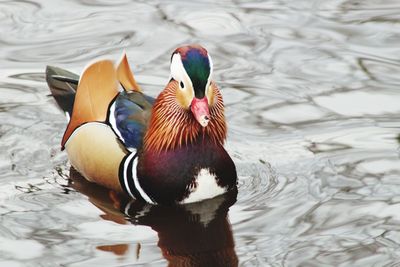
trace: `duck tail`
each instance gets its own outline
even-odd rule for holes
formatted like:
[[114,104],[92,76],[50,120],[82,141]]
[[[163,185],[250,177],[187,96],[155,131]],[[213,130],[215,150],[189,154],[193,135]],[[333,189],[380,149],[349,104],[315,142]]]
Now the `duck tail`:
[[49,87],[52,95],[56,101],[58,105],[66,114],[68,118],[71,118],[77,88],[79,80],[79,75],[73,73],[60,68],[51,66],[46,66],[46,80]]

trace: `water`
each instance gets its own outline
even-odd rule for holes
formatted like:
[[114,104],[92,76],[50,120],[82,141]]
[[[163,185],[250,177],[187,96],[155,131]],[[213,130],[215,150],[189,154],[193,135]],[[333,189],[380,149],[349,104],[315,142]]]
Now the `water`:
[[[163,266],[187,263],[205,265],[218,258],[221,265],[257,266],[400,266],[400,170],[399,151],[400,115],[400,2],[392,0],[339,1],[335,0],[261,1],[194,1],[190,3],[177,1],[46,1],[0,1],[0,266]],[[89,61],[104,56],[117,59],[125,48],[138,80],[149,94],[156,95],[168,81],[170,52],[183,43],[200,43],[208,49],[214,60],[215,78],[223,92],[229,129],[227,148],[236,163],[239,176],[239,194],[183,208],[168,209],[152,208],[117,198],[103,189],[86,185],[82,180],[69,181],[70,171],[66,155],[58,149],[66,122],[50,96],[43,77],[46,64],[61,66],[79,73]]]

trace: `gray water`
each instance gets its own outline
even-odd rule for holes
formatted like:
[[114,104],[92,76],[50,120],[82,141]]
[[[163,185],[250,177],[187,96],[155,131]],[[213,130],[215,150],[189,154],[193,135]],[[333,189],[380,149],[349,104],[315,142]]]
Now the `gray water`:
[[[400,2],[396,0],[330,0],[218,1],[160,1],[44,0],[40,1],[0,1],[0,266],[155,266],[178,265],[178,243],[195,258],[204,259],[216,251],[224,251],[225,265],[254,266],[400,266],[400,162],[399,158],[400,106]],[[60,141],[66,125],[65,118],[50,97],[44,78],[45,65],[56,65],[79,73],[88,62],[99,57],[118,59],[125,48],[137,79],[147,93],[156,96],[168,81],[170,53],[183,43],[199,43],[207,47],[214,61],[214,77],[223,92],[229,129],[227,149],[236,163],[239,175],[239,191],[236,203],[221,204],[224,200],[215,200],[180,210],[158,210],[140,206],[128,212],[131,203],[115,201],[107,190],[69,181],[70,167],[66,154],[60,151]],[[202,225],[201,234],[193,230],[195,225]],[[205,245],[200,249],[200,238]]]

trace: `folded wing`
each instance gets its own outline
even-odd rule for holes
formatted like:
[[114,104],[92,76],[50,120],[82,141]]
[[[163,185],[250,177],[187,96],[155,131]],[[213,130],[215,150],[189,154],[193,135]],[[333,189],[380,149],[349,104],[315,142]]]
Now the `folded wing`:
[[110,107],[110,116],[109,120],[110,124],[117,135],[127,148],[131,151],[140,147],[142,143],[143,136],[147,128],[147,124],[149,120],[154,99],[146,96],[139,92],[133,91],[129,92],[121,92],[116,99],[114,104]]

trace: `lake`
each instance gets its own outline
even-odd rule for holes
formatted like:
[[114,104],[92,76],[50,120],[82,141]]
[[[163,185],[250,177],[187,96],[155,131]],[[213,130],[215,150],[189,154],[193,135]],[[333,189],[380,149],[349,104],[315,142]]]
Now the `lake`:
[[[355,0],[187,1],[181,1],[29,0],[0,2],[0,266],[255,266],[400,266],[400,2],[393,0]],[[226,148],[235,162],[239,176],[238,193],[187,206],[155,207],[116,196],[106,189],[86,183],[70,166],[66,153],[60,150],[60,142],[67,123],[49,93],[44,74],[46,65],[54,65],[80,73],[89,61],[105,57],[117,60],[125,49],[139,84],[149,95],[156,96],[168,82],[170,56],[175,48],[186,43],[199,43],[208,49],[214,64],[214,79],[221,88],[225,103],[228,129]]]

